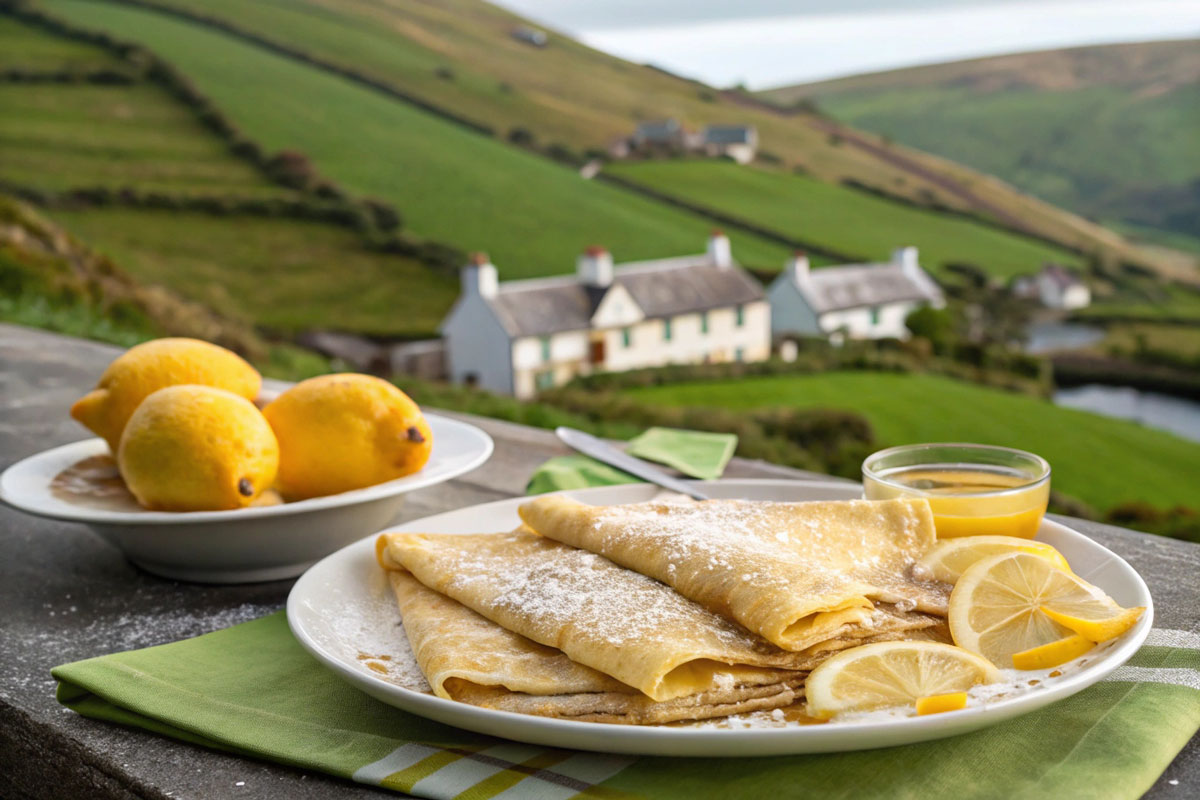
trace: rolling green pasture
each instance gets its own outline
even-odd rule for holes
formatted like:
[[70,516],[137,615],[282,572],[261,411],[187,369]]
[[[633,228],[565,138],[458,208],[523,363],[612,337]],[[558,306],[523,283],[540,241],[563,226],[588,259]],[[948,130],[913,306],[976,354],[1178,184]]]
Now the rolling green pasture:
[[[764,92],[766,96],[785,102],[804,96],[815,100],[823,110],[848,123],[997,176],[1027,192],[1091,217],[1132,221],[1167,232],[1195,235],[1196,196],[1181,188],[1200,176],[1200,85],[1196,82],[1198,42],[1191,40],[1119,44],[1009,55],[877,73]],[[1163,243],[1178,247],[1187,245],[1164,237]]]
[[85,84],[0,84],[0,181],[50,190],[102,185],[115,189],[124,186],[175,192],[248,195],[280,194],[282,190],[266,181],[251,165],[233,157],[221,140],[201,126],[191,111],[154,85],[105,86]]
[[936,274],[949,262],[970,262],[1001,278],[1036,271],[1046,260],[1075,265],[1079,259],[1067,251],[965,219],[915,208],[854,190],[795,175],[718,161],[680,160],[617,163],[607,168],[615,174],[666,193],[749,220],[777,232],[865,259],[886,259],[894,248],[912,244],[920,247],[922,265]]
[[286,219],[217,216],[169,211],[112,208],[76,212],[52,211],[49,216],[116,262],[141,283],[164,285],[225,315],[248,320],[272,330],[291,333],[310,328],[324,328],[392,336],[430,336],[458,293],[457,281],[404,258],[366,250],[355,232],[334,226]]
[[[606,245],[620,262],[702,251],[711,223],[702,217],[677,210],[616,187],[584,180],[573,170],[519,150],[317,70],[209,30],[161,15],[111,4],[52,0],[47,7],[75,22],[141,42],[169,59],[251,136],[271,149],[294,147],[306,152],[323,173],[355,192],[378,196],[397,206],[411,234],[490,253],[505,279],[569,272],[579,251],[593,243]],[[775,267],[785,259],[786,247],[730,231],[739,259],[751,266]]]
[[998,391],[938,376],[860,372],[833,372],[825,374],[744,378],[736,381],[696,382],[631,390],[639,400],[670,405],[717,406],[736,409],[785,406],[839,408],[862,412],[872,423],[880,447],[927,441],[971,441],[1023,448],[1037,452],[1052,462],[1054,487],[1104,510],[1126,500],[1143,500],[1159,507],[1196,504],[1195,476],[1200,473],[1200,444],[1129,422],[1059,407],[1045,400]]
[[111,67],[119,64],[118,59],[97,47],[50,34],[28,26],[6,16],[0,16],[0,67],[51,72],[87,68]]

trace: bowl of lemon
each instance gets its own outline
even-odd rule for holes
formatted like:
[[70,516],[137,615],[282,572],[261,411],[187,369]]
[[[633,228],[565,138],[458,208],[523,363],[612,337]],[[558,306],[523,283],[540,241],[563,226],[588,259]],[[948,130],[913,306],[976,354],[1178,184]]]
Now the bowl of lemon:
[[473,425],[425,412],[399,388],[375,376],[351,373],[324,375],[268,392],[254,367],[229,350],[195,339],[169,338],[150,341],[130,349],[109,364],[95,387],[71,406],[71,416],[98,437],[46,450],[12,465],[0,477],[0,500],[29,514],[86,524],[144,570],[164,577],[207,583],[242,583],[292,578],[324,556],[393,522],[408,492],[441,483],[478,467],[492,454],[492,439]]

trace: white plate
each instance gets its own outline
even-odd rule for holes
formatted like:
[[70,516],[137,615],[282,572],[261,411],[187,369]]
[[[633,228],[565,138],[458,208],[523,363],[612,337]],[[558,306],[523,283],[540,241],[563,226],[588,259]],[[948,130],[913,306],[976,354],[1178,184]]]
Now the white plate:
[[[490,710],[435,697],[403,686],[412,668],[411,655],[389,586],[375,560],[373,535],[323,559],[300,578],[288,598],[287,609],[290,628],[303,646],[328,668],[375,698],[406,711],[472,731],[547,746],[646,755],[693,756],[758,756],[866,749],[930,740],[975,730],[1030,711],[1077,692],[1103,678],[1135,652],[1149,633],[1153,612],[1149,591],[1140,577],[1124,560],[1082,534],[1053,521],[1044,522],[1037,538],[1059,548],[1077,574],[1101,587],[1123,606],[1146,606],[1146,612],[1132,631],[1065,668],[1060,678],[1029,672],[1041,682],[1034,688],[959,711],[921,717],[879,718],[816,725],[775,728],[718,729],[707,727],[635,726],[569,721]],[[695,483],[712,497],[797,501],[859,498],[862,490],[855,484],[768,480],[727,480]],[[511,530],[520,522],[515,509],[528,498],[514,498],[429,517],[390,529],[398,532],[471,533]],[[593,505],[648,501],[659,489],[645,484],[570,491],[566,494]],[[376,658],[386,653],[391,661]]]
[[494,450],[491,438],[476,426],[432,414],[425,414],[435,441],[430,458],[422,470],[409,476],[357,490],[285,504],[221,511],[185,512],[150,511],[138,508],[101,508],[64,499],[51,491],[51,482],[61,471],[91,456],[108,454],[104,440],[90,439],[47,450],[16,463],[0,474],[0,501],[33,515],[83,523],[123,551],[132,562],[152,573],[172,578],[211,583],[241,583],[294,577],[327,554],[390,523],[400,509],[406,493],[452,479],[483,464]]

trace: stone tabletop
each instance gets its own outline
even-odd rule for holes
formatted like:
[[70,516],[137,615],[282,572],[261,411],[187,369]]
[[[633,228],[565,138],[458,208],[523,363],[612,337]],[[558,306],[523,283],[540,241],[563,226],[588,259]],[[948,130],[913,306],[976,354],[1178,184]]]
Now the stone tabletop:
[[[0,505],[0,782],[0,798],[94,797],[99,798],[329,798],[388,797],[389,793],[299,770],[219,753],[135,730],[85,719],[59,706],[48,670],[59,663],[191,637],[274,612],[283,606],[292,580],[240,586],[205,586],[160,579],[135,569],[114,549],[82,526],[30,517]],[[118,350],[106,345],[0,324],[0,469],[36,452],[87,436],[67,415],[70,404],[91,387]],[[531,472],[543,460],[566,452],[550,432],[487,419],[452,415],[468,419],[495,438],[496,452],[486,465],[454,481],[412,493],[398,522],[519,494]],[[1128,560],[1149,583],[1157,607],[1156,627],[1200,631],[1200,546],[1072,519],[1070,523]],[[1200,742],[1195,737],[1146,796],[1154,798],[1181,798],[1200,794]],[[814,477],[809,473],[735,458],[726,474],[732,477]]]

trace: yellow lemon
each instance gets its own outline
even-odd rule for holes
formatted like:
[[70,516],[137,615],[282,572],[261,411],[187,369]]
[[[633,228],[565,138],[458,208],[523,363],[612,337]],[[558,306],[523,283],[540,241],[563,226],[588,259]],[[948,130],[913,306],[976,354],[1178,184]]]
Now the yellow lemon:
[[1054,621],[1092,642],[1103,642],[1121,635],[1136,623],[1144,610],[1143,606],[1126,609],[1118,607],[1095,606],[1076,608],[1065,607],[1061,604],[1043,605],[1040,610]]
[[1070,567],[1061,553],[1048,544],[1024,538],[996,535],[979,535],[953,538],[941,540],[918,562],[918,568],[926,570],[929,576],[937,580],[954,584],[964,571],[977,561],[986,557],[1011,552],[1025,552],[1045,558],[1057,567],[1069,571]]
[[926,715],[964,709],[968,698],[967,692],[961,691],[951,693],[928,696],[917,699],[915,706],[918,715]]
[[1074,620],[1087,631],[1110,638],[1129,628],[1145,609],[1124,609],[1097,587],[1058,567],[1042,557],[1024,552],[1013,552],[984,558],[972,565],[960,576],[951,595],[949,606],[949,624],[956,644],[988,659],[998,666],[1012,667],[1014,655],[1056,642],[1077,633],[1062,622]]
[[1000,681],[1000,672],[984,658],[957,647],[929,641],[889,641],[849,648],[826,660],[809,674],[805,688],[809,715],[825,719],[837,713],[909,705],[929,696],[963,692],[977,684]]
[[280,467],[276,485],[286,499],[296,500],[339,493],[403,477],[419,470],[428,461],[432,447],[432,433],[417,404],[391,383],[365,374],[334,374],[303,380],[266,406],[264,413],[280,443]]
[[124,427],[141,402],[152,393],[168,386],[184,384],[206,385],[224,389],[249,400],[257,398],[261,385],[261,376],[253,367],[232,351],[200,340],[183,338],[165,338],[150,341],[133,347],[109,364],[94,390],[78,400],[69,411],[72,417],[107,441],[112,452],[116,454]]
[[1077,634],[1056,641],[1013,654],[1012,659],[1014,667],[1021,670],[1032,670],[1047,669],[1058,666],[1079,657],[1093,648],[1095,643]]
[[231,392],[207,386],[181,385],[163,388],[147,397],[129,419],[118,449],[118,467],[130,491],[144,507],[156,510],[189,511],[234,509],[251,505],[274,482],[279,460],[279,449],[273,432],[260,411],[249,400]]

